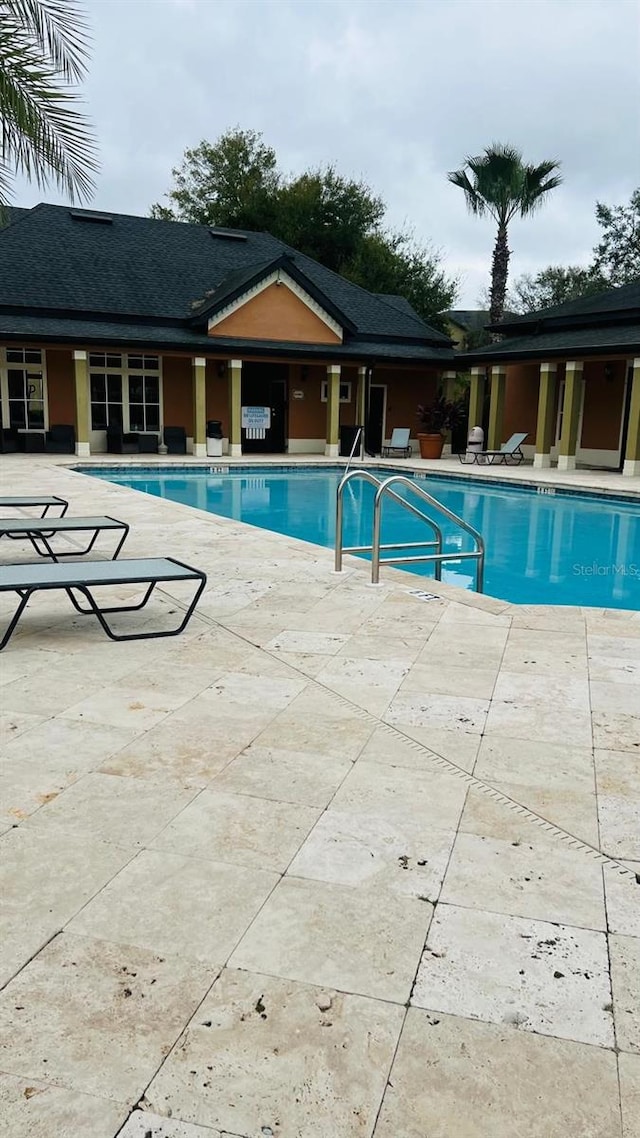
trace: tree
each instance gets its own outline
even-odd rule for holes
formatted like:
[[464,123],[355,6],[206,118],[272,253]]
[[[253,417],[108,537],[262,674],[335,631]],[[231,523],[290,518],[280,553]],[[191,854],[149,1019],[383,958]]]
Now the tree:
[[560,184],[559,163],[548,159],[536,166],[523,164],[521,152],[508,145],[494,143],[479,156],[466,158],[465,168],[448,173],[448,180],[463,190],[469,210],[479,217],[488,213],[497,223],[497,233],[492,259],[490,305],[490,323],[498,322],[504,314],[510,252],[508,245],[508,226],[515,216],[527,217],[538,208],[546,195]]
[[281,176],[277,170],[275,151],[262,143],[260,133],[236,128],[222,135],[214,145],[203,139],[196,148],[185,150],[182,166],[172,169],[175,185],[166,195],[172,204],[168,207],[155,203],[151,209],[151,216],[166,220],[181,220],[204,225],[255,230],[269,229],[281,183]]
[[640,278],[640,187],[632,193],[628,205],[610,207],[600,202],[596,202],[596,218],[603,231],[600,242],[594,249],[593,271],[600,274],[605,280],[609,288],[629,283]]
[[365,182],[342,177],[333,166],[306,171],[295,177],[288,177],[278,170],[275,151],[263,143],[261,134],[236,128],[222,135],[214,144],[204,141],[194,150],[186,150],[182,165],[173,170],[174,186],[168,193],[169,207],[156,203],[151,210],[152,217],[253,230],[265,230],[297,250],[373,292],[398,293],[406,297],[423,319],[439,324],[438,313],[452,305],[457,285],[441,270],[438,253],[415,243],[409,233],[394,234],[384,229],[385,202]]
[[523,314],[558,305],[584,296],[595,295],[608,287],[605,279],[589,267],[573,266],[562,267],[552,265],[534,275],[524,273],[515,283],[509,299],[509,306],[515,312]]
[[0,121],[2,136],[0,163],[0,208],[8,203],[13,175],[19,171],[42,188],[52,181],[73,200],[91,198],[94,188],[93,174],[98,170],[94,138],[86,118],[77,110],[79,99],[73,87],[86,73],[88,32],[84,15],[75,0],[0,0]]

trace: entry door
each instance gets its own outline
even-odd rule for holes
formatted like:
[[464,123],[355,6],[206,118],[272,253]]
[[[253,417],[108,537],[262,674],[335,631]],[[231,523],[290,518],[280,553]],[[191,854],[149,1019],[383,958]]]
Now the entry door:
[[244,429],[242,433],[242,447],[244,453],[284,453],[286,449],[287,431],[287,379],[288,369],[286,365],[256,364],[244,362],[242,374],[242,406],[269,406],[271,414],[270,426],[265,432],[265,438],[247,438]]
[[369,399],[367,416],[365,428],[365,451],[371,456],[381,454],[384,437],[386,406],[386,385],[379,385],[371,384],[369,390]]

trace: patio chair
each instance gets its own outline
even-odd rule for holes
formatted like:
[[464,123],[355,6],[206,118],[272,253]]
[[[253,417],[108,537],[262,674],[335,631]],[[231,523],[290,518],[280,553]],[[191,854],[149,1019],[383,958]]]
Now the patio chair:
[[58,425],[53,425],[50,430],[45,433],[45,451],[48,453],[65,454],[75,454],[76,436],[74,425],[60,424]]
[[43,517],[47,516],[50,509],[62,507],[58,516],[63,517],[68,508],[68,502],[57,496],[30,496],[10,496],[0,497],[0,509],[12,508],[19,509],[37,508],[40,507],[42,511],[39,516]]
[[[108,516],[82,517],[66,517],[25,518],[0,518],[0,540],[5,537],[11,540],[28,540],[37,554],[42,557],[49,557],[56,562],[63,558],[73,558],[86,555],[92,551],[99,534],[105,531],[122,531],[120,539],[111,557],[116,560],[129,532],[129,524]],[[57,534],[73,534],[82,532],[93,533],[85,549],[70,548],[54,550],[51,545],[51,538]]]
[[390,456],[392,452],[401,452],[403,457],[409,457],[411,454],[411,447],[409,442],[410,432],[410,428],[394,428],[391,436],[390,443],[382,448],[382,457]]
[[[206,574],[172,558],[148,558],[117,561],[75,562],[44,564],[17,564],[0,567],[0,593],[16,592],[19,602],[0,643],[0,652],[7,645],[31,597],[38,591],[64,590],[78,613],[95,616],[106,634],[111,640],[120,641],[166,637],[180,634],[189,622],[206,583]],[[108,614],[136,612],[145,608],[158,584],[192,580],[196,585],[195,593],[178,626],[169,630],[116,633],[107,620]],[[142,600],[135,604],[108,606],[100,605],[94,595],[94,589],[104,586],[126,586],[138,584],[147,586]],[[88,608],[81,604],[82,598],[88,603]]]
[[459,454],[459,458],[462,463],[512,464],[519,465],[524,461],[524,455],[521,448],[523,442],[528,436],[528,432],[514,433],[506,443],[498,450],[465,451]]
[[178,426],[165,426],[163,434],[164,442],[167,447],[167,453],[175,455],[186,455],[187,451],[186,442],[186,431],[184,427]]
[[129,453],[139,453],[139,437],[137,433],[133,432],[126,433],[119,427],[108,427],[106,432],[107,448],[107,453],[116,453],[120,454]]

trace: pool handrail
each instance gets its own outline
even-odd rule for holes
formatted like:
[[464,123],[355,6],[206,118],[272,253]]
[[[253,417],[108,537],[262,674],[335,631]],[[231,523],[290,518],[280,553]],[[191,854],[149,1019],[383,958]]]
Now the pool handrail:
[[[349,456],[345,468],[344,476],[349,472],[349,468],[354,456],[357,447],[361,450],[360,446],[362,439],[364,430],[363,426],[357,426]],[[362,450],[360,456],[362,459]]]
[[[336,517],[335,566],[336,573],[342,571],[342,553],[371,553],[372,561],[371,584],[379,584],[380,564],[401,564],[423,562],[434,562],[436,580],[441,580],[442,563],[449,561],[476,560],[476,592],[483,593],[485,549],[483,536],[472,526],[445,506],[415,482],[404,475],[393,475],[381,481],[368,471],[358,470],[345,475],[339,484],[337,494]],[[376,487],[373,518],[372,545],[367,547],[343,547],[343,499],[345,486],[358,476]],[[418,542],[387,544],[383,545],[380,540],[381,530],[382,507],[385,497],[390,498],[429,524],[437,536],[435,542]],[[392,488],[398,485],[402,485],[456,524],[473,538],[475,546],[473,550],[464,552],[458,551],[442,552],[442,531],[434,521]],[[434,553],[426,553],[408,556],[384,558],[380,556],[382,551],[409,549],[435,549]]]

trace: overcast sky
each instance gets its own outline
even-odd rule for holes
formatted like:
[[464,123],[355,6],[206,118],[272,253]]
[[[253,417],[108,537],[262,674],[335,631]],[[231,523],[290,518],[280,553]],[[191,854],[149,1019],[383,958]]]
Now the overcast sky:
[[[295,172],[332,162],[341,174],[362,178],[387,201],[391,226],[411,225],[420,240],[430,240],[441,250],[446,269],[460,278],[459,307],[476,307],[486,284],[494,235],[491,221],[468,216],[461,191],[446,182],[446,173],[495,140],[518,145],[527,161],[561,160],[565,183],[533,219],[513,224],[510,237],[512,277],[555,263],[586,263],[599,231],[594,219],[595,200],[622,204],[640,182],[640,6],[637,0],[87,0],[95,44],[84,93],[100,144],[102,166],[94,207],[143,215],[166,191],[184,150],[237,125],[261,131],[285,170]],[[61,200],[52,189],[45,194],[20,182],[16,185],[16,204]]]

